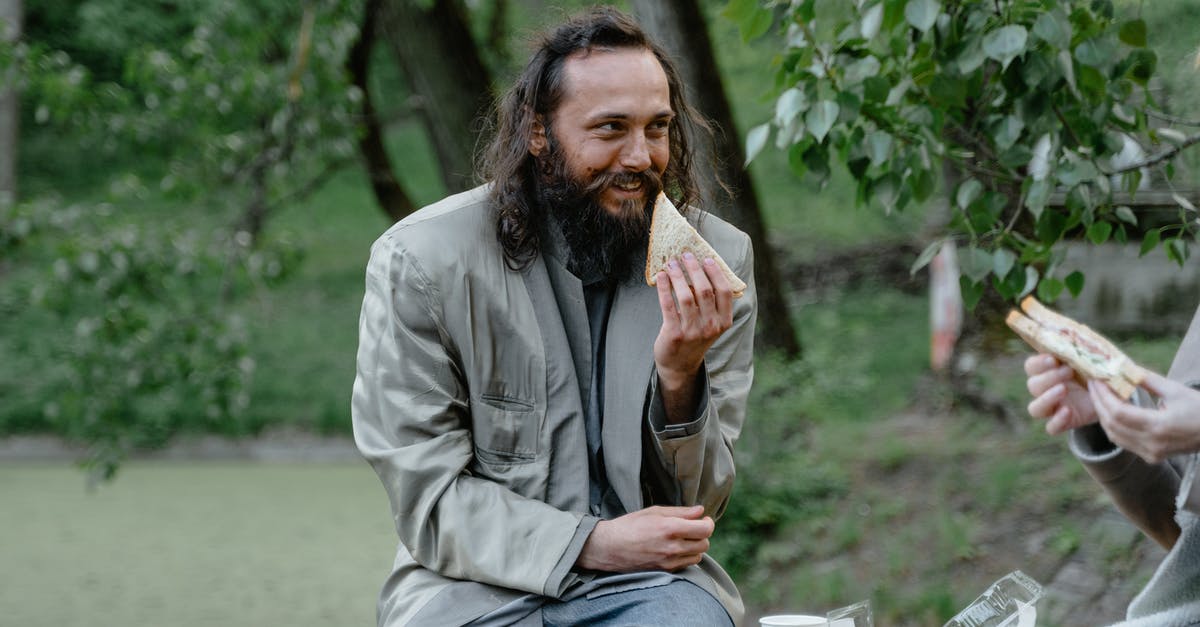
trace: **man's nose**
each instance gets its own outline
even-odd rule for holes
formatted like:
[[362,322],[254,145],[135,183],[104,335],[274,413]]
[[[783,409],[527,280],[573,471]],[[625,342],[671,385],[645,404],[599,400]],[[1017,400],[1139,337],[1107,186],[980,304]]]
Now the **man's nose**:
[[640,172],[649,168],[652,164],[646,137],[643,131],[636,131],[630,134],[620,158],[620,164],[628,170]]

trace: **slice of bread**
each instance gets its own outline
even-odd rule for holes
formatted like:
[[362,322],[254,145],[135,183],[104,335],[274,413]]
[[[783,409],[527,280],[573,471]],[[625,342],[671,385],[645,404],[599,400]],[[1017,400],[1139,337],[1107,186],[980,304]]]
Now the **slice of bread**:
[[660,193],[656,200],[653,212],[645,269],[645,279],[648,285],[655,286],[657,273],[661,270],[666,270],[670,259],[682,259],[684,252],[690,252],[699,260],[712,257],[724,274],[730,285],[735,298],[742,296],[747,286],[730,268],[710,244],[704,240],[692,225],[684,218],[665,194]]
[[1080,379],[1094,379],[1104,381],[1122,398],[1128,399],[1143,381],[1145,376],[1143,369],[1103,336],[1089,327],[1044,306],[1030,295],[1021,302],[1024,314],[1016,310],[1011,310],[1006,319],[1006,324],[1033,347],[1039,351],[1052,354],[1075,370]]

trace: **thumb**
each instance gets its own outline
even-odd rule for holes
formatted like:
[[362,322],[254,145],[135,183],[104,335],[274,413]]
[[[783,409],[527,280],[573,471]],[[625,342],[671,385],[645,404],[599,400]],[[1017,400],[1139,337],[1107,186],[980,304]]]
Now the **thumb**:
[[1142,386],[1156,396],[1161,398],[1176,390],[1180,384],[1168,378],[1148,369],[1143,368],[1144,379],[1142,383]]
[[659,508],[662,515],[686,519],[697,520],[704,517],[704,507],[700,505],[694,505],[692,506],[664,506]]

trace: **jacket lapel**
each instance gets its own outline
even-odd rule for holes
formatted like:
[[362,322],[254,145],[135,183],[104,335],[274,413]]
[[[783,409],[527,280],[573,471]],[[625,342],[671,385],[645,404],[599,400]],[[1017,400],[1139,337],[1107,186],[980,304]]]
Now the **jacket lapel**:
[[[580,351],[572,350],[578,342],[588,343],[586,321],[583,317],[582,341],[579,337],[579,320],[586,314],[570,315],[572,311],[584,311],[582,289],[578,282],[554,257],[540,255],[522,275],[535,313],[545,352],[546,376],[545,420],[542,429],[549,432],[543,439],[549,446],[548,482],[546,502],[568,511],[588,511],[588,472],[585,458],[583,466],[579,467],[578,456],[586,451],[583,417],[575,364],[571,355],[579,355]],[[581,352],[590,361],[590,354],[585,350]]]
[[604,418],[602,438],[606,469],[610,483],[627,511],[632,512],[642,507],[640,480],[642,437],[645,398],[653,368],[653,345],[662,322],[656,290],[640,282],[622,284],[616,291],[609,322],[606,340],[604,391]]

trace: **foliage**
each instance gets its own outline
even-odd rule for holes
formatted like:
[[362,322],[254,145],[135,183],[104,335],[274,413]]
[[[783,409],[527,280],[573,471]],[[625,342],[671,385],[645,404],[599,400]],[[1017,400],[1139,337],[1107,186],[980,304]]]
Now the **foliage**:
[[[129,192],[115,205],[89,203],[68,208],[52,198],[29,202],[0,218],[0,252],[7,257],[29,249],[25,262],[52,254],[51,271],[31,287],[34,304],[55,313],[71,334],[58,351],[64,392],[42,408],[53,431],[90,447],[86,463],[96,477],[110,478],[129,450],[162,445],[179,431],[194,430],[238,435],[255,430],[256,422],[245,414],[253,365],[245,325],[230,309],[236,298],[279,282],[300,257],[286,239],[261,237],[270,214],[310,193],[354,154],[359,91],[348,84],[343,65],[358,32],[357,3],[340,0],[288,3],[193,0],[149,6],[122,0],[91,0],[75,7],[56,2],[34,11],[33,27],[26,39],[0,51],[2,65],[16,64],[35,135],[59,135],[92,157],[138,154],[133,164],[106,168],[114,189]],[[147,178],[157,194],[183,206],[178,222],[116,220],[147,191]],[[44,22],[70,22],[73,15],[87,35],[68,41],[54,38]],[[80,62],[56,42],[81,55]]]
[[[45,40],[28,39],[5,53],[20,63],[26,100],[37,124],[52,126],[87,150],[112,155],[131,148],[163,159],[153,173],[161,190],[188,199],[204,198],[213,207],[266,214],[310,191],[335,164],[345,163],[355,154],[356,112],[361,94],[347,82],[342,65],[359,29],[353,2],[329,0],[301,4],[215,0],[189,2],[178,12],[159,7],[149,35],[130,39],[128,15],[120,18],[127,0],[92,0],[77,10],[91,26],[90,40],[125,42],[119,80],[107,80],[109,57],[95,69],[73,59],[66,50],[51,47]],[[162,32],[183,34],[181,38],[162,37]]]
[[281,244],[253,249],[245,233],[232,237],[174,228],[114,224],[112,205],[61,207],[51,202],[19,205],[0,225],[0,241],[6,242],[7,258],[20,260],[23,247],[40,245],[53,251],[54,260],[32,279],[6,288],[24,291],[24,302],[56,317],[67,336],[54,347],[55,356],[65,367],[54,385],[59,393],[42,407],[46,419],[58,433],[89,448],[84,464],[95,477],[109,479],[129,450],[160,446],[179,431],[207,431],[238,435],[250,427],[243,415],[248,405],[247,388],[256,362],[248,354],[243,322],[225,305],[232,297],[282,281],[300,256],[295,248]]
[[[1151,82],[1158,64],[1143,19],[1118,20],[1109,0],[998,0],[994,2],[921,0],[800,0],[788,3],[732,0],[724,10],[748,39],[765,33],[772,23],[772,6],[782,15],[783,51],[778,60],[775,116],[747,134],[747,154],[751,158],[763,149],[774,131],[776,147],[786,149],[793,172],[827,181],[832,160],[844,162],[857,183],[857,202],[879,204],[888,212],[930,199],[944,177],[953,214],[945,237],[967,240],[960,248],[964,298],[973,306],[989,283],[1001,296],[1013,298],[1035,290],[1042,299],[1054,301],[1065,288],[1077,295],[1083,286],[1083,275],[1058,276],[1064,238],[1084,237],[1097,244],[1113,239],[1123,242],[1144,230],[1143,254],[1161,245],[1174,261],[1183,264],[1195,233],[1196,208],[1177,193],[1178,221],[1165,225],[1144,224],[1128,206],[1114,206],[1114,191],[1136,192],[1152,166],[1161,168],[1170,182],[1173,158],[1200,138],[1149,123],[1157,105]],[[941,245],[939,239],[914,263],[914,271],[928,262]],[[1054,192],[1063,192],[1065,202],[1050,203]]]

